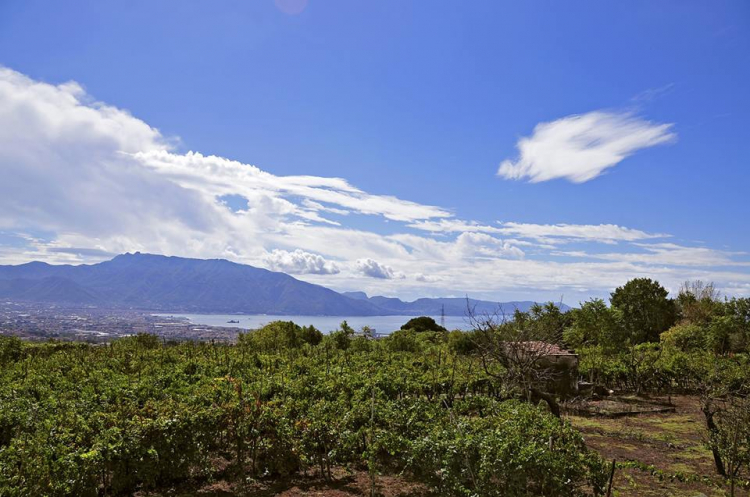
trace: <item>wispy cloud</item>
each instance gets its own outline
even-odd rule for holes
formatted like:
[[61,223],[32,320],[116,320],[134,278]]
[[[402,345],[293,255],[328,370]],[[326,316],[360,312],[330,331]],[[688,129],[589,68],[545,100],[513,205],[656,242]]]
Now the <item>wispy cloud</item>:
[[507,179],[519,180],[526,179],[533,183],[563,178],[575,183],[582,183],[595,178],[639,150],[675,140],[677,135],[672,131],[673,124],[658,124],[647,121],[632,114],[603,111],[596,111],[585,114],[569,116],[555,121],[537,124],[531,137],[521,138],[517,144],[519,155],[516,160],[504,159],[498,170],[498,175]]
[[735,259],[747,255],[745,252],[731,252],[704,247],[689,247],[671,243],[635,243],[631,246],[637,250],[630,252],[618,252],[592,253],[584,251],[572,251],[556,252],[552,254],[574,257],[643,264],[648,265],[688,266],[701,267],[750,267],[750,262]]
[[636,103],[641,103],[650,102],[668,94],[673,91],[675,87],[675,83],[668,83],[668,84],[655,88],[650,88],[643,91],[634,96],[631,100]]
[[670,235],[647,233],[643,231],[611,224],[588,225],[576,224],[541,224],[506,222],[501,224],[500,233],[526,238],[549,241],[556,239],[570,239],[582,241],[605,243],[613,243],[621,241],[628,242],[658,238],[665,238]]

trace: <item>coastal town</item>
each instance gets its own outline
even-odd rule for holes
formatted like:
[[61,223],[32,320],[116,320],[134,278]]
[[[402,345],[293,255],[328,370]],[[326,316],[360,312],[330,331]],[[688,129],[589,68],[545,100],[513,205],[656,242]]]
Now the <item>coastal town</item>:
[[59,340],[64,341],[79,341],[89,343],[105,343],[121,337],[142,333],[148,333],[156,335],[165,341],[176,340],[192,340],[225,342],[234,341],[241,329],[231,327],[219,327],[196,324],[183,317],[153,314],[147,311],[137,310],[108,309],[95,307],[69,306],[47,303],[32,303],[12,301],[1,301],[0,306],[0,335],[16,336],[33,341]]

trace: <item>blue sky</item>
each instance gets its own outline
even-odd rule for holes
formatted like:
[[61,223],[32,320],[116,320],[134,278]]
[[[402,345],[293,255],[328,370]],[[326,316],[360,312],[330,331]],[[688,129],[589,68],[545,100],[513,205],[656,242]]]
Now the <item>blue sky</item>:
[[[129,2],[4,0],[0,2],[0,63],[6,70],[5,106],[0,105],[0,122],[8,146],[28,140],[32,149],[0,152],[0,175],[6,178],[5,214],[0,213],[0,255],[7,264],[40,258],[52,262],[92,262],[124,250],[140,250],[200,257],[222,257],[284,271],[331,288],[410,297],[467,293],[485,298],[566,298],[569,304],[591,295],[603,295],[632,276],[652,275],[674,290],[684,278],[712,279],[728,294],[750,295],[748,200],[750,143],[746,120],[750,110],[750,5],[746,2],[389,2],[274,0],[210,2]],[[114,133],[100,115],[104,105],[132,118]],[[251,164],[258,167],[262,185],[237,179]],[[222,181],[208,155],[228,160]],[[233,194],[249,200],[227,210],[225,199]],[[324,195],[330,191],[345,192],[349,200]]]

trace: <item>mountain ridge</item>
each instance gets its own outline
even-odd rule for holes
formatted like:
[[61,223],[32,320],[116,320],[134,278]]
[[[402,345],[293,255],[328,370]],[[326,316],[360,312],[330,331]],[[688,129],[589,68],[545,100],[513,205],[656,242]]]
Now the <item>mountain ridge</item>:
[[[0,298],[33,302],[177,312],[352,316],[397,315],[439,315],[444,308],[446,315],[463,316],[467,310],[467,298],[424,298],[409,302],[382,296],[369,297],[363,292],[336,292],[328,288],[299,280],[287,274],[221,259],[195,259],[135,252],[118,255],[110,260],[94,264],[72,265],[53,265],[37,261],[16,265],[0,265]],[[510,313],[517,309],[526,311],[534,302],[524,301],[501,303],[469,299],[468,303],[477,314],[500,311]]]

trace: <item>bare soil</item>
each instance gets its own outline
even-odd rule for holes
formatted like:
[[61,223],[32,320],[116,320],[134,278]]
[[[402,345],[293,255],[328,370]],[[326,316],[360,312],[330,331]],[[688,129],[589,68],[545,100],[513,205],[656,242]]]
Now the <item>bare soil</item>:
[[[186,497],[190,496],[213,497],[245,496],[262,497],[278,496],[283,497],[313,496],[322,497],[371,496],[371,482],[369,474],[365,471],[348,471],[342,468],[333,468],[333,480],[327,481],[316,473],[296,475],[292,477],[273,481],[249,480],[244,486],[238,482],[224,479],[198,486],[187,484],[183,487],[140,494],[144,497]],[[376,495],[382,497],[428,497],[432,495],[424,485],[410,481],[403,477],[377,475],[376,480]]]
[[[612,494],[619,497],[640,496],[685,496],[689,497],[729,495],[729,486],[715,471],[712,455],[705,445],[706,430],[698,399],[694,397],[683,396],[671,398],[676,408],[674,413],[647,413],[636,416],[611,419],[591,417],[567,416],[568,420],[584,434],[587,445],[608,460],[616,459],[617,463]],[[735,495],[745,497],[750,494],[746,488],[737,488]],[[663,401],[667,399],[652,399]]]

